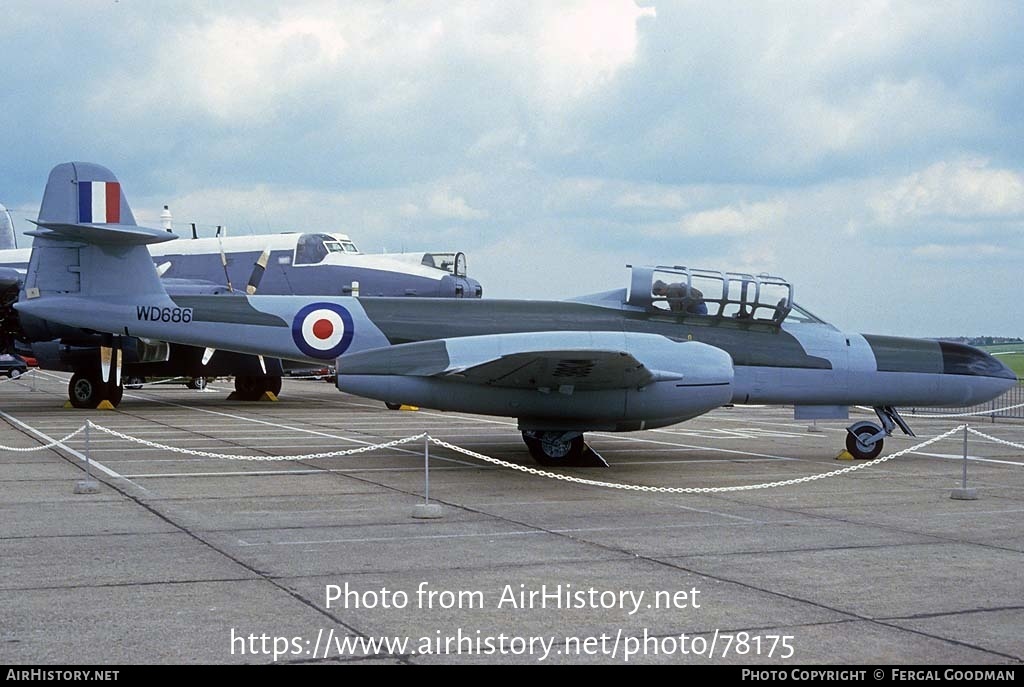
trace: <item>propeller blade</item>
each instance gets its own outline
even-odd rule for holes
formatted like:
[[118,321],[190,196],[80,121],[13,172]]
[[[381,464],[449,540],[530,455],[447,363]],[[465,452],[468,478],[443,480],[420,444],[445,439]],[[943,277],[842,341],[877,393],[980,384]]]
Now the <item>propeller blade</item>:
[[268,246],[261,254],[255,264],[246,288],[247,295],[254,295],[265,272],[270,254],[270,247]]
[[216,349],[207,347],[204,351],[201,362],[202,366],[206,366],[216,351]]
[[108,346],[100,346],[101,379],[105,382],[110,380],[111,365],[112,357],[112,348]]
[[231,282],[227,266],[227,259],[219,233],[219,228],[218,230],[218,243],[221,260],[229,292],[234,292]]
[[258,357],[261,368],[264,375],[266,375],[267,371],[266,364],[263,356],[259,355]]
[[172,266],[172,262],[168,261],[158,265],[156,269],[158,276],[162,277],[170,268]]

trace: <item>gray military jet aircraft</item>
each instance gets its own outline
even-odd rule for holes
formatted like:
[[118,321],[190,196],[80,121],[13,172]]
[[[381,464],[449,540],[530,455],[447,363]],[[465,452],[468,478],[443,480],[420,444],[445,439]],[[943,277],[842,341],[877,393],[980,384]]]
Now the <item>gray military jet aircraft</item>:
[[585,430],[630,431],[673,425],[727,404],[793,404],[799,417],[844,418],[851,404],[874,406],[881,423],[857,422],[848,428],[847,448],[858,458],[873,458],[895,426],[911,434],[896,405],[970,405],[994,398],[1016,383],[1014,372],[986,353],[964,345],[917,339],[844,333],[795,305],[792,286],[780,278],[667,267],[633,267],[630,287],[567,301],[472,300],[347,297],[169,295],[158,277],[146,245],[169,240],[167,232],[137,226],[126,211],[118,222],[89,222],[74,206],[42,212],[18,312],[26,315],[106,333],[116,366],[118,341],[125,337],[142,337],[297,360],[336,361],[339,389],[370,398],[447,410],[516,417],[532,456],[543,464],[603,463],[584,441]]
[[[350,295],[355,283],[362,295],[376,295],[480,298],[481,284],[467,276],[464,253],[427,253],[370,255],[360,252],[347,235],[319,232],[251,236],[200,238],[155,244],[153,254],[167,291],[175,296],[227,294],[236,290],[253,293],[308,295]],[[32,354],[43,368],[75,372],[69,387],[69,401],[79,407],[95,407],[102,399],[118,405],[122,388],[99,384],[101,338],[96,333],[30,317],[20,317],[11,310],[28,266],[31,250],[0,250],[0,334],[4,340],[18,342],[19,350]],[[234,376],[238,398],[257,398],[265,391],[280,392],[282,368],[281,360],[219,351],[214,355],[199,348],[134,340],[122,342],[125,378],[133,381],[148,376],[182,376],[199,380],[209,376]],[[78,218],[117,223],[122,217],[134,223],[130,208],[119,206],[120,183],[109,169],[90,163],[60,163],[50,172],[40,216],[72,212]],[[15,245],[15,235],[7,213],[0,207],[0,241]]]

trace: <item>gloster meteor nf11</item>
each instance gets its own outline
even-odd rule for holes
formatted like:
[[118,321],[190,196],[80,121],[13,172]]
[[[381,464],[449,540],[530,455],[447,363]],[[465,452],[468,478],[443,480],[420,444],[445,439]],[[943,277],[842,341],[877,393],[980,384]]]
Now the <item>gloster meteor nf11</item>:
[[[81,179],[68,187],[66,202],[48,204],[41,211],[26,280],[17,307],[22,313],[107,334],[102,379],[119,384],[119,339],[135,337],[304,361],[336,361],[338,388],[364,397],[445,410],[515,417],[533,457],[544,464],[598,464],[603,461],[584,442],[584,431],[632,431],[673,425],[727,404],[794,404],[797,419],[846,419],[849,405],[873,406],[881,423],[858,422],[848,427],[847,449],[860,459],[879,455],[885,437],[897,427],[912,435],[896,406],[970,405],[993,399],[1017,383],[1013,371],[981,350],[950,342],[844,333],[794,304],[792,286],[781,278],[671,267],[633,267],[628,288],[562,301],[425,299],[241,295],[167,295],[146,246],[173,238],[166,231],[137,227],[119,185]],[[119,223],[91,223],[94,203],[120,204]]]

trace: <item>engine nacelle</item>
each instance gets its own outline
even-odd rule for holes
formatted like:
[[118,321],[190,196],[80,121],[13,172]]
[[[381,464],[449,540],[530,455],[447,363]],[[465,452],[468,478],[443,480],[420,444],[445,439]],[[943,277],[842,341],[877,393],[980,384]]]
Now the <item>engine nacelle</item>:
[[[407,344],[351,354],[338,359],[338,388],[343,391],[392,403],[403,403],[436,409],[519,418],[521,428],[629,431],[672,424],[698,416],[732,401],[733,367],[731,357],[719,348],[693,341],[678,342],[659,335],[615,332],[542,332],[465,337]],[[487,379],[476,371],[514,356],[511,367],[521,363],[532,366],[531,355],[543,363],[558,363],[551,351],[562,351],[574,363],[587,363],[587,355],[629,354],[646,369],[643,383],[631,384],[561,376],[558,383],[548,383],[540,373],[535,386],[509,381],[522,368]],[[595,376],[605,373],[599,367]]]

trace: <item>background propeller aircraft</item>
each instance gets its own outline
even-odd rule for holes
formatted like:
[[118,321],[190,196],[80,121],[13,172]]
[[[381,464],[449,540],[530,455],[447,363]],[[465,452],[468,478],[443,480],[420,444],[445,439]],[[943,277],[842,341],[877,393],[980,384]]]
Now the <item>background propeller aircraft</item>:
[[848,427],[847,448],[860,459],[879,454],[883,440],[896,426],[910,433],[895,406],[971,405],[997,397],[1017,382],[1014,373],[991,356],[968,346],[928,340],[844,333],[795,305],[792,286],[781,278],[668,267],[633,267],[628,288],[562,301],[423,299],[349,297],[173,295],[161,283],[146,245],[168,241],[168,233],[136,226],[121,194],[119,220],[92,221],[80,211],[88,179],[81,177],[64,204],[44,203],[21,298],[15,306],[22,315],[106,333],[114,362],[105,383],[114,383],[123,338],[140,337],[295,360],[336,361],[339,389],[367,397],[440,409],[516,417],[530,452],[540,463],[603,464],[583,439],[586,430],[630,431],[676,424],[728,403],[794,404],[798,418],[845,418],[850,404],[874,406],[881,424],[859,422]]
[[[247,293],[339,296],[351,294],[354,283],[363,295],[480,298],[481,284],[467,276],[464,253],[428,253],[369,255],[361,253],[347,235],[313,232],[168,241],[154,245],[153,256],[166,291],[175,296],[215,295]],[[44,369],[73,371],[68,397],[77,407],[94,407],[104,399],[117,406],[124,388],[100,383],[102,336],[91,330],[61,325],[53,321],[21,316],[12,308],[25,277],[31,250],[0,250],[0,329],[6,350],[14,348],[36,358]],[[234,376],[237,398],[257,399],[264,391],[281,392],[282,360],[152,341],[134,338],[121,340],[124,379],[134,382],[146,377],[187,377],[196,385],[206,377]],[[109,169],[90,163],[76,162],[57,165],[50,173],[39,218],[60,216],[66,219],[116,224],[135,222],[130,208],[121,201],[120,183]],[[15,246],[13,227],[5,210],[0,212],[0,240]]]

